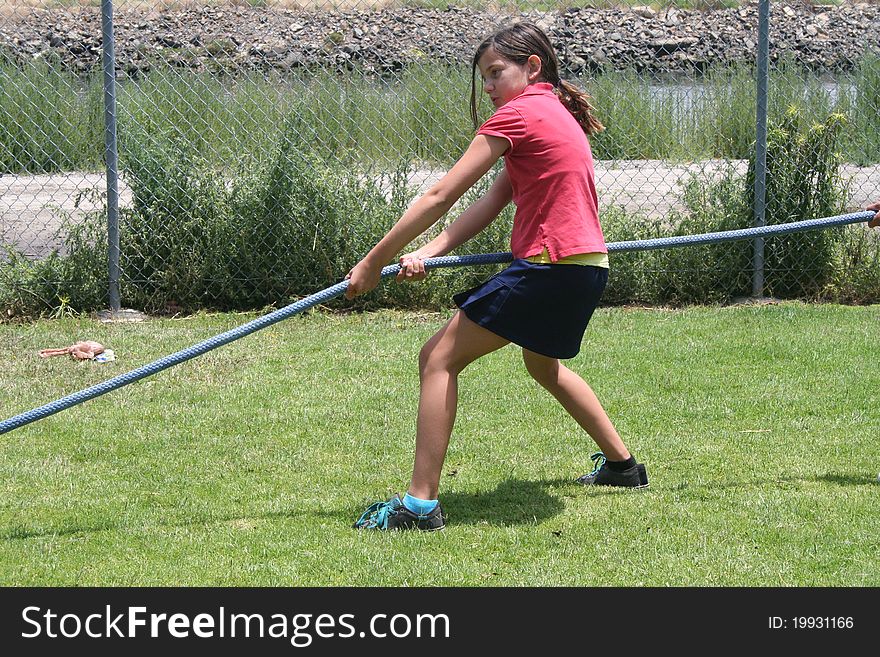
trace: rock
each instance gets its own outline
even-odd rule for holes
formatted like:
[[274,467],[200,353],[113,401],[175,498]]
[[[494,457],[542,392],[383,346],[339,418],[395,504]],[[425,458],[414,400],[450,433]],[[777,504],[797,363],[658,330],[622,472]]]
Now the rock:
[[229,55],[235,52],[237,48],[236,44],[232,39],[224,38],[218,38],[205,42],[204,46],[207,53],[214,57]]
[[554,30],[556,26],[556,19],[551,15],[544,15],[534,21],[537,26],[547,34],[551,34]]
[[578,72],[582,71],[587,68],[587,62],[584,58],[577,55],[570,55],[566,61],[567,67],[574,72]]
[[[343,11],[309,11],[250,5],[190,8],[172,10],[138,9],[132,3],[115,11],[117,70],[143,72],[149,60],[155,69],[164,63],[199,70],[266,70],[304,66],[359,67],[378,74],[398,70],[414,62],[467,63],[471,52],[491,29],[522,19],[532,20],[549,34],[569,72],[586,68],[633,69],[658,74],[674,72],[700,72],[713,65],[754,62],[757,4],[747,4],[734,9],[680,10],[673,7],[659,13],[646,4],[628,10],[577,7],[556,11],[528,11],[504,14],[473,6],[433,9],[414,6]],[[792,59],[821,72],[849,71],[869,49],[880,53],[880,4],[811,7],[810,5],[771,6],[772,55],[777,59]],[[23,61],[39,55],[80,74],[100,68],[101,15],[99,7],[58,4],[47,10],[24,8],[0,19],[0,52],[3,58]]]
[[183,46],[183,44],[173,33],[168,33],[163,35],[159,36],[155,39],[156,43],[162,46],[172,48],[179,48]]
[[656,39],[648,43],[656,50],[658,54],[670,54],[677,51],[688,48],[696,44],[700,40],[695,37],[678,37],[676,38]]

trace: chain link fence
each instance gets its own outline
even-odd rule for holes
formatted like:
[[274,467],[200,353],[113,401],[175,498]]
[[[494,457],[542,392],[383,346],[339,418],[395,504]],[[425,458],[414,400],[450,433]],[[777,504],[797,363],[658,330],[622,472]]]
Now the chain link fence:
[[[753,226],[757,209],[770,224],[855,211],[880,197],[880,7],[873,5],[818,6],[771,4],[765,208],[755,203],[757,4],[722,9],[503,2],[492,5],[374,0],[229,2],[119,0],[113,4],[115,111],[119,164],[118,202],[110,202],[111,241],[118,220],[121,305],[158,314],[204,309],[251,309],[283,304],[339,281],[414,199],[452,164],[474,135],[468,112],[472,52],[486,34],[515,20],[528,19],[545,29],[557,46],[566,78],[576,80],[592,94],[606,130],[592,140],[602,216],[608,242]],[[102,78],[102,9],[100,1],[0,0],[0,304],[5,318],[105,309],[110,285],[105,127],[106,80]],[[859,303],[880,301],[880,248],[876,235],[861,225],[845,229],[766,239],[759,294],[782,298],[823,299]],[[614,256],[606,303],[713,303],[755,295],[752,242]],[[432,285],[387,285],[357,302],[363,306],[446,307],[451,293],[488,275],[486,269],[435,272]],[[507,250],[512,211],[461,249],[471,253]]]

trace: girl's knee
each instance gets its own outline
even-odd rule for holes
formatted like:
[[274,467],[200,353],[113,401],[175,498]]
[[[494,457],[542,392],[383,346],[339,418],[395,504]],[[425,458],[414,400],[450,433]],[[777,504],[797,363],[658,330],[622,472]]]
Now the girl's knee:
[[438,333],[424,344],[419,353],[419,367],[420,377],[431,371],[444,370],[451,370],[451,364],[447,355],[441,344],[441,337]]
[[458,313],[422,347],[419,356],[420,373],[422,376],[432,371],[440,371],[456,376],[475,360],[506,345],[508,341],[473,323],[460,313]]
[[418,364],[419,362],[419,371],[421,375],[428,369],[429,363],[435,350],[436,345],[434,343],[434,338],[425,343],[422,347],[419,353]]
[[558,359],[547,357],[523,349],[523,360],[527,370],[531,377],[545,388],[551,388],[557,384],[560,364]]

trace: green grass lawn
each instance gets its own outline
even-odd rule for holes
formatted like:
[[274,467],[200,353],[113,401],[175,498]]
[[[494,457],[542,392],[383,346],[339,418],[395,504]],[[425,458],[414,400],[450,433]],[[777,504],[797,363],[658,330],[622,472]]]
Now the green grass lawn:
[[[877,403],[880,307],[781,305],[674,310],[602,309],[595,316],[580,354],[568,364],[591,382],[634,454],[647,464],[652,486],[646,491],[584,489],[571,482],[588,468],[594,445],[524,371],[517,348],[509,347],[472,365],[462,376],[460,411],[442,480],[441,499],[450,519],[446,531],[434,534],[356,532],[349,527],[367,504],[405,488],[410,474],[418,383],[415,362],[419,347],[446,316],[394,313],[299,316],[172,369],[0,437],[0,585],[351,585],[880,586],[880,483],[880,408]],[[6,363],[0,374],[1,420],[158,358],[248,321],[245,315],[202,316],[106,326],[87,319],[0,326]],[[78,339],[97,339],[116,351],[118,361],[106,364],[37,358],[39,348],[66,345]]]

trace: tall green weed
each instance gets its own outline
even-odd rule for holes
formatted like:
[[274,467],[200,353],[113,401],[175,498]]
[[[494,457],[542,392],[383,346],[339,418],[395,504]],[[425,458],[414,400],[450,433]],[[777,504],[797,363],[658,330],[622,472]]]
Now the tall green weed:
[[133,195],[133,208],[123,212],[122,268],[125,275],[124,293],[131,304],[153,311],[174,308],[189,310],[206,307],[229,309],[253,308],[312,293],[341,279],[371,244],[377,231],[390,226],[404,208],[405,198],[399,191],[387,199],[379,185],[300,148],[288,125],[268,158],[262,164],[246,160],[227,170],[217,170],[178,134],[145,135],[133,142],[124,164]]
[[[841,115],[832,112],[824,121],[807,120],[804,110],[792,104],[779,120],[770,122],[768,136],[765,220],[770,225],[841,214],[846,208],[847,188],[839,173],[841,158],[837,147],[845,121]],[[604,299],[609,303],[641,302],[659,304],[716,303],[752,294],[753,241],[743,240],[735,242],[612,255],[612,276]],[[877,236],[861,227],[848,230],[821,230],[764,238],[764,278],[766,295],[783,298],[826,299],[872,302],[880,298],[880,270],[872,267],[878,257]],[[751,155],[747,176],[740,176],[731,166],[718,178],[706,175],[692,176],[684,182],[683,211],[674,211],[663,220],[652,220],[624,214],[616,207],[602,213],[607,241],[616,241],[687,235],[744,228],[753,225],[755,161]]]
[[46,173],[97,168],[101,165],[104,147],[103,126],[103,103],[100,77],[96,77],[83,81],[57,67],[44,62],[20,64],[11,63],[0,58],[0,172],[31,173]]
[[[839,138],[845,122],[843,115],[832,113],[822,122],[806,118],[801,107],[791,105],[781,120],[768,127],[765,216],[768,225],[785,223],[840,214],[846,208],[846,188],[838,171],[842,160],[838,150]],[[768,238],[765,243],[766,291],[770,296],[784,297],[817,298],[829,281],[832,257],[840,231],[818,230]],[[751,159],[746,182],[750,200],[754,198],[755,164]]]
[[[751,287],[751,247],[749,242],[737,241],[709,245],[689,246],[623,253],[615,253],[610,256],[611,274],[603,301],[610,304],[637,303],[672,305],[718,303],[749,294]],[[662,220],[628,214],[618,207],[610,208],[601,215],[607,242],[682,236],[742,228],[744,219],[749,215],[742,176],[729,166],[718,179],[694,175],[685,181],[682,200],[686,210],[673,212]]]
[[[357,163],[360,168],[387,169],[400,159],[444,167],[450,165],[473,137],[468,114],[469,70],[466,66],[438,65],[426,58],[384,77],[358,67],[345,72],[308,68],[275,74],[182,71],[162,64],[144,76],[119,82],[119,138],[122,149],[141,132],[160,133],[177,129],[200,155],[219,168],[247,153],[258,159],[271,152],[280,126],[290,116],[300,117],[299,141],[307,148],[319,148],[328,156]],[[579,83],[593,96],[599,116],[608,129],[593,140],[594,153],[598,159],[659,159],[748,158],[754,137],[755,91],[753,66],[711,66],[697,78],[658,80],[635,71],[608,71],[582,78]],[[97,74],[84,80],[47,63],[17,64],[0,62],[0,170],[10,172],[47,172],[99,168],[103,151],[101,79]],[[846,115],[838,146],[847,161],[863,165],[880,161],[880,121],[876,107],[880,91],[880,59],[870,53],[860,60],[853,72],[839,77],[837,90],[832,93],[820,76],[790,62],[779,62],[771,73],[770,118],[780,121],[791,104],[801,105],[808,116]],[[483,99],[484,115],[492,109]]]

